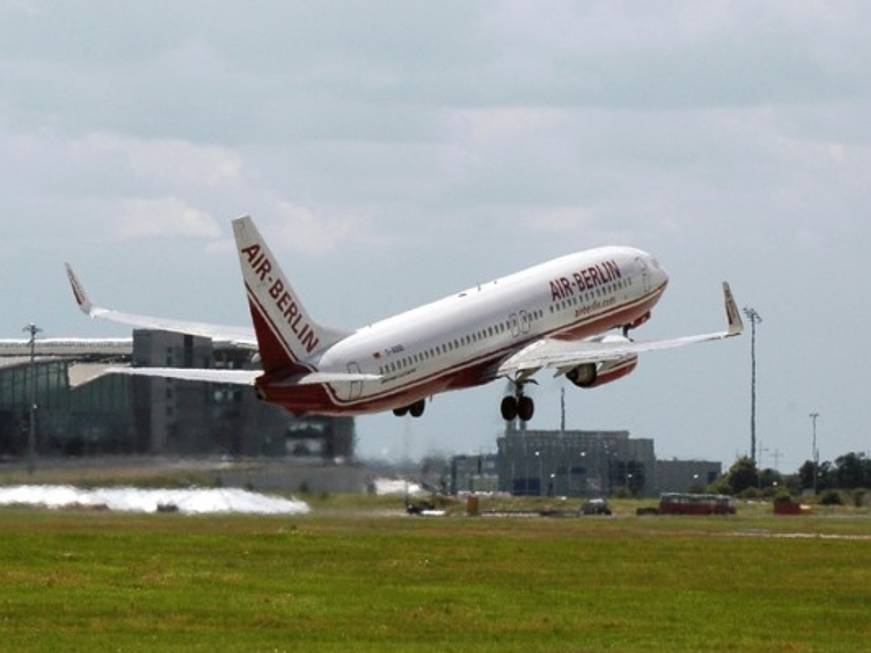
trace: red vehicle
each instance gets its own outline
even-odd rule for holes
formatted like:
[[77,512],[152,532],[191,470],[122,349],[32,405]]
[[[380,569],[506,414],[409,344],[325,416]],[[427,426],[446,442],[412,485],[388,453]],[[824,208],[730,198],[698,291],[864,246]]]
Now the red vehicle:
[[732,504],[731,497],[726,495],[706,494],[674,493],[662,493],[660,501],[659,514],[709,515],[714,514],[735,514],[735,508]]

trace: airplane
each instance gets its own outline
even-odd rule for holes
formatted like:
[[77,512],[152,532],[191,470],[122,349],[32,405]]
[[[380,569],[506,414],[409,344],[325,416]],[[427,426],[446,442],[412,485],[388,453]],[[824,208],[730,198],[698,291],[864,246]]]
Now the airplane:
[[254,387],[260,399],[282,406],[293,414],[358,415],[390,410],[396,415],[422,416],[428,399],[439,393],[481,385],[501,378],[509,380],[512,391],[501,400],[500,411],[504,420],[531,420],[535,402],[523,391],[539,371],[548,370],[582,388],[593,388],[618,380],[634,371],[640,353],[735,337],[744,327],[728,283],[723,283],[727,330],[666,340],[635,342],[628,333],[645,323],[668,285],[668,275],[654,256],[636,248],[609,246],[573,253],[462,291],[349,332],[328,328],[316,322],[304,306],[250,217],[245,215],[231,222],[254,329],[130,314],[94,305],[68,263],[66,269],[76,302],[85,315],[140,328],[157,329],[211,338],[216,342],[252,350],[262,369],[209,369],[129,367],[109,368],[108,372]]

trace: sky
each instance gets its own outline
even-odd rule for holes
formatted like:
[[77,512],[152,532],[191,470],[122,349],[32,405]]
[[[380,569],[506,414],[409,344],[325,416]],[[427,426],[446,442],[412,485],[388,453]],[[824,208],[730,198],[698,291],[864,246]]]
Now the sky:
[[[0,0],[0,254],[2,261],[0,337],[14,337],[32,320],[50,336],[124,336],[125,328],[86,320],[74,307],[61,263],[71,261],[96,303],[132,312],[241,325],[249,322],[229,220],[251,214],[309,310],[319,322],[347,330],[563,254],[605,244],[637,246],[655,254],[671,277],[669,288],[636,338],[651,339],[709,332],[724,326],[720,282],[729,279],[738,302],[758,310],[758,432],[762,464],[792,471],[811,455],[810,412],[817,410],[820,458],[871,449],[865,328],[871,321],[864,261],[871,241],[871,39],[871,4],[859,2],[283,2],[63,2]],[[560,388],[565,386],[568,428],[630,430],[633,436],[654,438],[657,456],[732,461],[750,448],[750,332],[739,339],[644,355],[632,376],[590,391],[539,374],[534,428],[558,428]],[[496,382],[480,388],[436,396],[421,420],[369,415],[357,420],[358,451],[362,457],[491,452],[503,426],[498,407],[505,384]]]

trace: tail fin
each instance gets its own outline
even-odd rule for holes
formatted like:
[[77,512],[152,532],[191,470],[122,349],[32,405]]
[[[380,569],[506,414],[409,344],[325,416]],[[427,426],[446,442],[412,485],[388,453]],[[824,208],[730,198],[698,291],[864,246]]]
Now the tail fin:
[[76,301],[81,311],[90,316],[93,308],[93,306],[84,288],[78,279],[69,263],[65,263],[66,272]]
[[727,334],[730,337],[739,335],[743,332],[744,326],[735,301],[728,283],[724,281],[723,284],[724,299],[727,318],[728,329]]
[[233,228],[243,276],[263,367],[265,372],[283,371],[296,372],[314,371],[311,358],[343,338],[345,334],[322,327],[313,321],[287,280],[249,215],[233,220]]

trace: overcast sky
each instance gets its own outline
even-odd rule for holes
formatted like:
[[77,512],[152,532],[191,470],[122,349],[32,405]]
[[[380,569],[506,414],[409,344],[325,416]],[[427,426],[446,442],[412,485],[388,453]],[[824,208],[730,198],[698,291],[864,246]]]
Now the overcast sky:
[[[730,279],[738,301],[760,311],[758,433],[764,447],[762,463],[793,471],[810,453],[810,411],[818,411],[821,457],[870,448],[867,331],[871,318],[866,269],[871,232],[871,4],[843,2],[593,2],[336,2],[63,2],[0,0],[0,159],[3,280],[0,337],[15,337],[33,319],[51,336],[126,335],[123,328],[86,321],[74,307],[61,264],[70,259],[97,303],[137,312],[242,325],[249,323],[228,221],[250,212],[310,310],[320,322],[348,329],[555,256],[603,244],[633,245],[655,253],[672,277],[668,290],[637,338],[670,337],[719,329],[724,321],[719,282]],[[634,436],[653,437],[658,455],[731,460],[749,449],[750,334],[731,341],[645,355],[629,378],[588,392],[541,375],[534,427],[559,426],[559,388],[565,384],[569,427],[630,430]],[[411,453],[494,450],[503,383],[436,397],[420,421],[384,415],[358,418],[358,451],[363,455],[401,456],[405,437]]]

